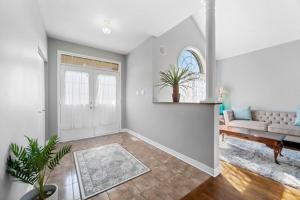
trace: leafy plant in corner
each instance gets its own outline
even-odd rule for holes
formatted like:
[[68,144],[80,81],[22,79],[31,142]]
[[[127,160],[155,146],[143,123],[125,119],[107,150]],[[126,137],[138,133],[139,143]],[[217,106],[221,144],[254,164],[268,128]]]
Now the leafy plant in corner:
[[28,146],[24,147],[13,143],[10,146],[10,154],[7,160],[7,173],[14,177],[16,182],[17,181],[33,185],[36,190],[38,191],[38,195],[37,199],[43,200],[52,195],[45,191],[45,183],[46,183],[50,173],[48,175],[46,179],[47,169],[50,172],[57,166],[62,158],[71,151],[71,145],[66,145],[59,149],[56,149],[56,146],[59,141],[56,135],[50,138],[45,146],[39,146],[37,139],[33,139],[26,136],[28,142]]
[[180,89],[184,91],[190,87],[186,84],[189,82],[194,80],[198,78],[196,73],[192,72],[188,67],[184,68],[181,68],[176,65],[170,65],[170,70],[169,68],[166,72],[160,71],[160,81],[157,86],[161,86],[161,89],[165,87],[172,87],[173,91],[172,96],[173,102],[179,102],[180,98],[179,88]]

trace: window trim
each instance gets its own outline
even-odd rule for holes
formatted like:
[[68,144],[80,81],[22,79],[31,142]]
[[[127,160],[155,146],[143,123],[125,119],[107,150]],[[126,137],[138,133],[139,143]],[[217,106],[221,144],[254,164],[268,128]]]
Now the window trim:
[[206,63],[203,55],[200,50],[192,46],[188,46],[184,48],[179,52],[179,54],[177,58],[177,66],[179,63],[179,59],[180,61],[181,56],[184,52],[185,51],[189,51],[197,60],[200,70],[199,68],[199,73],[204,76],[205,76],[205,96],[204,100],[207,99],[208,89],[208,84],[207,86],[208,80],[208,78],[206,72]]
[[200,50],[192,46],[188,46],[184,48],[180,51],[178,56],[177,57],[177,65],[178,65],[180,57],[184,51],[189,51],[194,55],[197,60],[201,65],[199,70],[200,74],[206,74],[206,65],[204,57]]

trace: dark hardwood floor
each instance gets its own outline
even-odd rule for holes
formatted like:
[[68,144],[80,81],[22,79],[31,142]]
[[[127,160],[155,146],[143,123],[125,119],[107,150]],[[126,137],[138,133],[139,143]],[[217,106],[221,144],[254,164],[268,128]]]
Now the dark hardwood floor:
[[272,180],[253,173],[230,164],[221,161],[221,168],[222,174],[215,178],[210,178],[187,195],[181,200],[237,200],[241,199],[246,200],[285,200],[300,200],[300,191],[290,187],[281,184],[277,182]]

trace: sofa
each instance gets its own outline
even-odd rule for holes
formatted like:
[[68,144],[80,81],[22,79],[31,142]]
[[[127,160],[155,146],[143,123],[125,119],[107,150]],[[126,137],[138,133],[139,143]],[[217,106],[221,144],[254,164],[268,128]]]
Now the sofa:
[[252,110],[251,113],[252,120],[236,120],[234,116],[234,112],[231,110],[225,110],[224,113],[224,117],[225,125],[232,127],[244,128],[256,130],[264,131],[286,135],[285,140],[291,142],[300,143],[300,126],[295,126],[296,112],[288,112],[268,111],[256,110]]

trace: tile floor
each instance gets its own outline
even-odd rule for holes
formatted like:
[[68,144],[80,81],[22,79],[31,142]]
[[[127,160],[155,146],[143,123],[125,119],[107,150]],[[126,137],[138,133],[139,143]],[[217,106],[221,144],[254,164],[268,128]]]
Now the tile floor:
[[[175,200],[180,199],[209,178],[210,176],[203,172],[164,152],[134,137],[127,133],[120,133],[116,134],[69,142],[67,142],[72,145],[72,152],[79,150],[96,147],[107,144],[114,143],[119,143],[137,158],[151,169],[151,171],[141,176],[131,180],[94,197],[90,198],[92,200]],[[71,152],[62,160],[60,165],[49,175],[48,183],[56,183],[59,187],[59,200],[80,200],[80,192],[78,184],[73,155]]]

